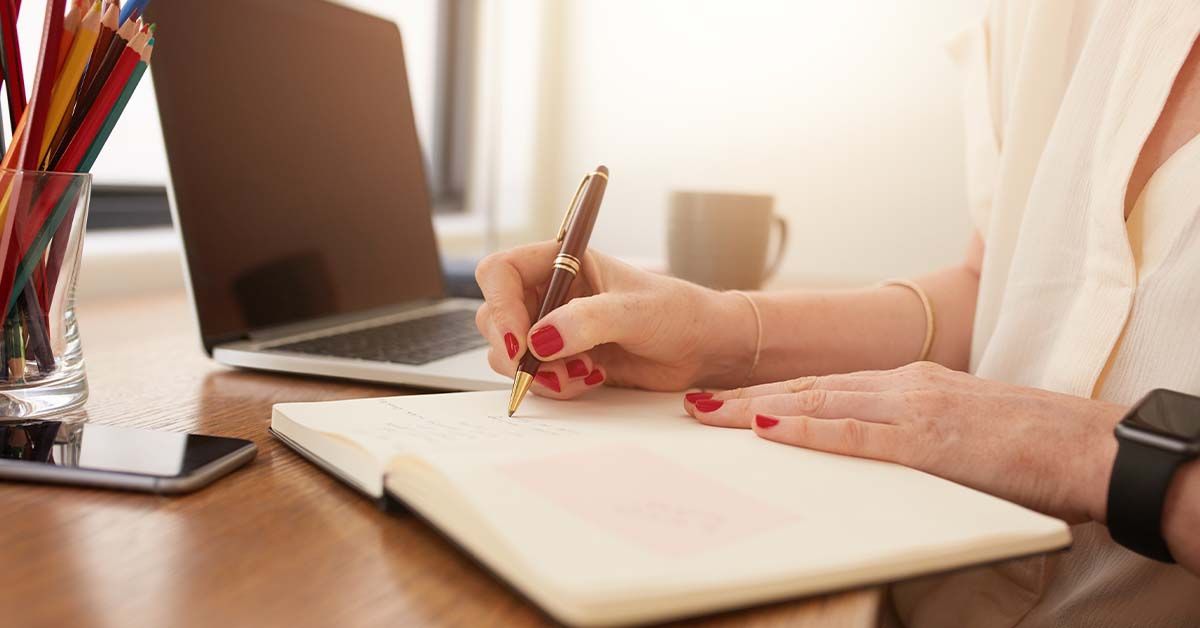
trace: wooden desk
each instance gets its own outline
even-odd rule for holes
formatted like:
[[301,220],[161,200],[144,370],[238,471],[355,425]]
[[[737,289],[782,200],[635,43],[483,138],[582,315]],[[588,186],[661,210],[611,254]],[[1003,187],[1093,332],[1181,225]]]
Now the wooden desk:
[[[368,501],[280,445],[266,433],[272,403],[398,394],[395,388],[229,370],[204,358],[185,297],[175,295],[85,304],[79,314],[92,395],[83,413],[90,422],[237,436],[256,441],[261,452],[251,465],[193,495],[173,497],[20,484],[0,484],[0,626],[282,626],[543,625],[551,621],[415,517],[383,514]],[[881,596],[877,588],[703,618],[688,625],[874,626]]]

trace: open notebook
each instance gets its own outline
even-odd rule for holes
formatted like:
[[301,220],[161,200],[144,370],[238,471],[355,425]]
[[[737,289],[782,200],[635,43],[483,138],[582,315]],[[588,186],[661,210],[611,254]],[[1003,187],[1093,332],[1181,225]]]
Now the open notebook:
[[648,622],[875,583],[1064,548],[1071,540],[1065,523],[927,474],[896,465],[826,454],[768,442],[745,430],[705,427],[683,414],[680,395],[608,389],[570,403],[529,397],[515,418],[504,417],[508,391],[447,394],[275,405],[271,429],[289,444],[372,497],[383,498],[385,491],[414,509],[561,622],[590,625]]

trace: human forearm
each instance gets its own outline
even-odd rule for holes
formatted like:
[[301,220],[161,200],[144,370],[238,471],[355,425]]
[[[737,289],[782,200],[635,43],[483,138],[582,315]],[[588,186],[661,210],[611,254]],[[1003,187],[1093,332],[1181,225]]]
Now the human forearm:
[[[926,332],[925,311],[918,296],[904,286],[885,286],[850,291],[765,294],[758,296],[764,320],[764,348],[756,380],[773,381],[804,375],[894,368],[915,360],[920,353]],[[929,297],[935,314],[936,331],[928,359],[961,370],[967,366],[978,278],[966,268],[954,267],[915,279]]]
[[[794,292],[757,295],[763,317],[763,354],[753,380],[760,382],[788,379],[796,376],[894,368],[914,361],[920,354],[926,333],[925,313],[919,297],[904,286],[886,286],[849,291],[827,292]],[[963,263],[915,279],[931,302],[935,320],[934,340],[927,359],[957,370],[968,368],[972,332],[984,246],[982,239],[976,232],[971,237]]]

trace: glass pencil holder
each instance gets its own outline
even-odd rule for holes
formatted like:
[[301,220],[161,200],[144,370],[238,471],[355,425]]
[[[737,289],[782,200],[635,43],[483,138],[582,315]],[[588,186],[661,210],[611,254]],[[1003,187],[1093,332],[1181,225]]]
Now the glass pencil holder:
[[76,409],[86,401],[88,390],[81,345],[74,310],[74,298],[91,189],[90,173],[64,173],[0,169],[0,251],[4,255],[0,272],[0,306],[3,310],[0,334],[0,422],[42,418]]

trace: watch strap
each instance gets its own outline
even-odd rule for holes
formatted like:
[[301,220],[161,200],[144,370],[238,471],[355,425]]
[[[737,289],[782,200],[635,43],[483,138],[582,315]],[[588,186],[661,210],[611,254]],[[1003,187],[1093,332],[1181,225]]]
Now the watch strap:
[[1118,450],[1109,485],[1107,509],[1107,524],[1111,536],[1119,544],[1142,555],[1167,563],[1175,563],[1161,530],[1165,498],[1173,476],[1180,465],[1188,459],[1185,455],[1126,439],[1118,439]]

